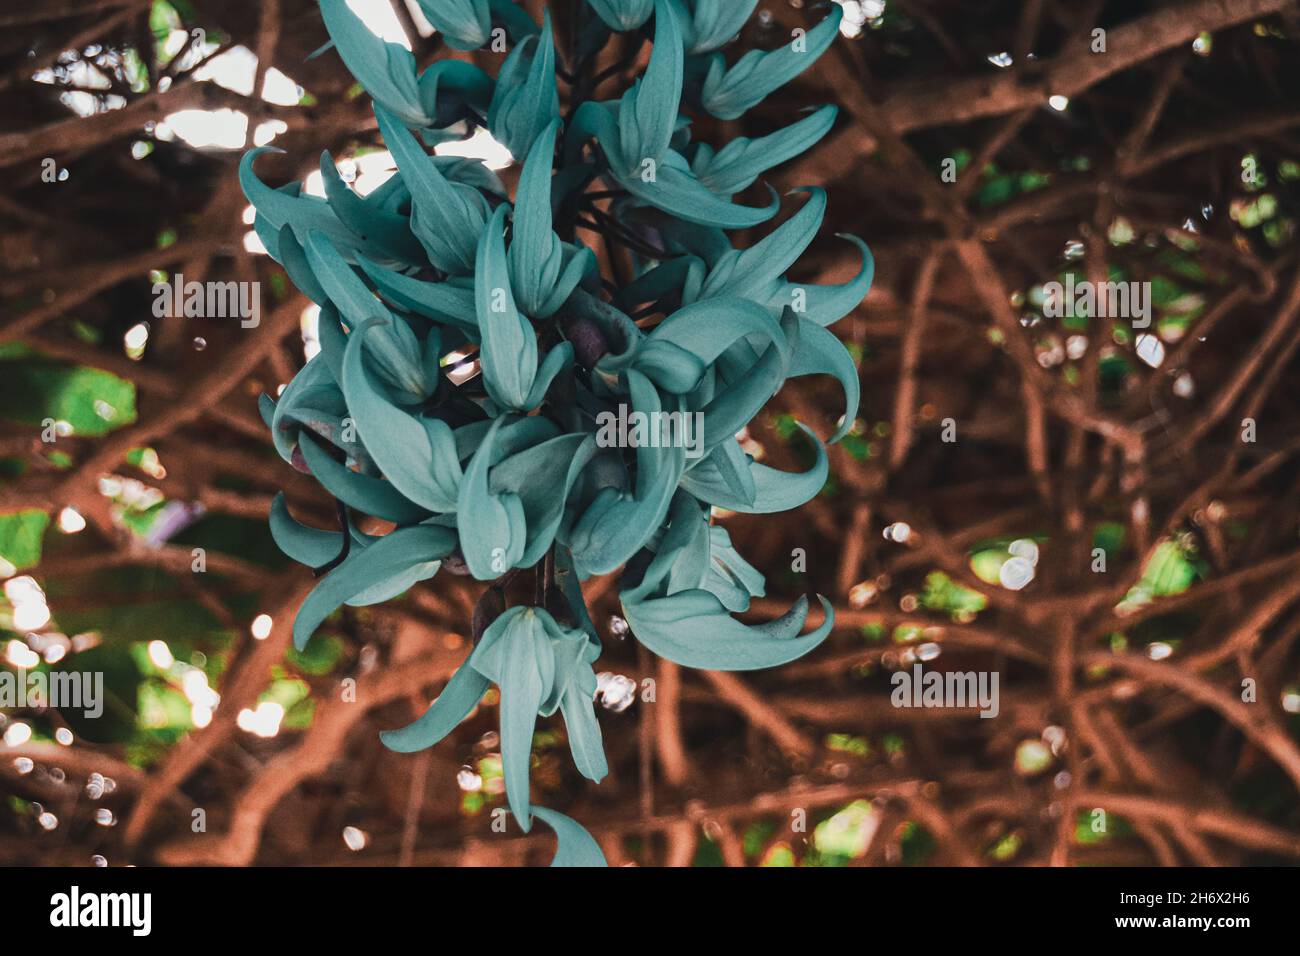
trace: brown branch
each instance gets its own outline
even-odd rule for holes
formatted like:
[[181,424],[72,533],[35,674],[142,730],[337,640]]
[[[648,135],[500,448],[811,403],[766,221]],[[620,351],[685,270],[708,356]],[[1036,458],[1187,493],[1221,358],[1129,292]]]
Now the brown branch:
[[1108,31],[1106,54],[1093,54],[1084,39],[1054,58],[1043,61],[1041,77],[1032,82],[1010,72],[945,81],[938,90],[933,83],[912,84],[892,92],[884,101],[883,112],[893,128],[901,132],[965,122],[1045,104],[1051,94],[1074,98],[1105,79],[1175,47],[1192,42],[1202,31],[1217,31],[1294,7],[1295,0],[1199,0],[1169,6]]

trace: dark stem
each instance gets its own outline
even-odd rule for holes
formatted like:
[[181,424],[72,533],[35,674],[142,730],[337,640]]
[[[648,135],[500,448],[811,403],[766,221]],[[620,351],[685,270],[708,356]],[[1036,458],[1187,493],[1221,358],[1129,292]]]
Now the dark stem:
[[313,569],[313,573],[317,578],[338,567],[348,556],[350,551],[350,535],[349,522],[346,504],[342,500],[335,498],[336,512],[343,539],[340,552],[334,559],[318,568]]
[[646,39],[644,33],[636,35],[635,46],[615,63],[599,73],[593,78],[592,86],[593,90],[606,80],[623,72],[633,65]]
[[583,208],[586,213],[593,217],[598,226],[587,226],[608,239],[612,238],[626,247],[658,261],[669,259],[668,253],[651,245],[633,233],[611,216],[590,203],[586,203]]

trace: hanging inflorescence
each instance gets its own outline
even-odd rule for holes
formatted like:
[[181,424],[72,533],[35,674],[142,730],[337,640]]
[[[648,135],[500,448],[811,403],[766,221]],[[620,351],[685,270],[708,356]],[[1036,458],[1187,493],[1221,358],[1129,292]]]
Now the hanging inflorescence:
[[[805,427],[816,458],[808,472],[788,474],[753,461],[735,438],[789,377],[829,373],[841,383],[846,405],[836,442],[855,419],[859,395],[857,367],[828,327],[859,305],[872,280],[871,254],[859,239],[863,265],[855,279],[838,287],[792,284],[784,275],[817,234],[827,206],[823,190],[807,188],[797,213],[749,249],[733,249],[725,231],[760,226],[778,213],[780,197],[760,208],[732,202],[766,170],[809,149],[831,129],[837,110],[828,105],[765,137],[735,139],[720,149],[693,141],[683,106],[722,119],[736,119],[813,63],[837,34],[841,8],[776,51],[749,51],[729,65],[721,48],[741,30],[757,0],[589,0],[566,64],[557,55],[549,13],[540,26],[510,0],[419,0],[447,44],[463,51],[499,43],[510,50],[496,79],[463,60],[440,60],[418,75],[412,53],[373,35],[341,0],[320,0],[335,50],[372,98],[380,130],[398,173],[364,198],[344,184],[327,152],[321,159],[326,198],[303,196],[299,183],[273,190],[255,177],[251,150],[240,174],[264,246],[320,311],[320,352],[263,411],[281,456],[341,501],[341,532],[301,526],[277,498],[270,526],[283,551],[324,574],[296,617],[293,639],[300,648],[338,606],[380,604],[446,568],[493,584],[475,611],[473,651],[423,717],[382,739],[403,753],[432,746],[469,714],[493,683],[500,689],[501,749],[509,806],[525,831],[536,814],[560,835],[557,863],[604,863],[595,841],[570,818],[530,803],[528,769],[535,720],[561,711],[577,770],[598,782],[607,768],[593,706],[600,641],[579,589],[580,580],[622,569],[619,596],[629,628],[650,651],[685,666],[725,670],[768,668],[797,658],[822,642],[833,624],[829,603],[821,627],[800,637],[810,604],[804,597],[774,623],[747,627],[731,617],[764,593],[764,579],[710,520],[710,508],[769,514],[798,507],[824,487],[828,468],[824,444]],[[616,99],[595,100],[591,67],[616,31],[654,41],[645,73]],[[499,178],[479,160],[429,154],[425,148],[468,137],[484,126],[522,166],[513,202]],[[630,275],[602,276],[595,253],[574,237],[579,223],[592,223],[629,255]],[[536,567],[540,583],[536,606],[503,607],[503,585],[514,569]],[[347,509],[392,522],[396,529],[377,537],[360,531]]]

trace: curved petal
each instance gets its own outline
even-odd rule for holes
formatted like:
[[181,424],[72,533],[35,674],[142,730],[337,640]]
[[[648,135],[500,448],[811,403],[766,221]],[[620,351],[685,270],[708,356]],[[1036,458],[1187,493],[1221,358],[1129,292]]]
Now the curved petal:
[[751,597],[760,597],[765,595],[765,578],[736,551],[725,528],[713,525],[710,530],[711,568],[703,588],[715,594],[728,610],[734,613],[748,610]]
[[[456,60],[439,60],[431,64],[419,77],[418,83],[421,100],[426,115],[434,119],[432,126],[444,128],[461,119],[464,111],[469,110],[481,117],[486,116],[495,85],[491,77],[476,65]],[[428,130],[423,130],[422,135],[428,136]],[[445,135],[454,137],[449,130]]]
[[459,50],[470,51],[483,46],[489,39],[491,24],[488,0],[417,0],[420,8],[429,21],[444,37],[449,46]]
[[477,580],[493,580],[517,564],[524,551],[526,535],[526,520],[522,503],[518,495],[512,493],[494,494],[490,491],[488,471],[494,454],[495,439],[505,419],[499,417],[492,424],[465,471],[461,484],[457,506],[458,520],[467,522],[472,532],[464,536],[461,546],[467,565]]
[[529,397],[537,371],[538,346],[536,333],[529,322],[519,311],[514,298],[504,246],[503,232],[506,206],[497,209],[478,242],[475,272],[475,305],[481,342],[480,359],[485,385],[493,400],[507,409],[527,410]]
[[645,72],[622,97],[618,120],[622,154],[626,167],[638,167],[646,160],[659,161],[668,148],[676,125],[683,84],[684,54],[682,39],[675,15],[666,0],[655,0],[655,29],[653,47]]
[[473,711],[489,688],[489,680],[466,662],[456,670],[438,697],[420,718],[403,728],[379,733],[382,743],[391,750],[402,753],[411,753],[426,749],[440,742]]
[[[803,289],[805,300],[805,310],[809,317],[819,325],[828,326],[841,319],[860,304],[870,289],[874,275],[874,258],[867,245],[855,235],[837,234],[839,238],[844,238],[856,245],[862,254],[862,264],[858,275],[847,283],[829,286],[810,285],[806,286],[787,285],[788,298],[792,301],[794,290]],[[791,302],[781,302],[780,305],[787,305]]]
[[445,273],[465,275],[473,271],[478,238],[488,217],[488,202],[479,191],[462,183],[449,181],[439,170],[439,166],[422,148],[404,125],[376,103],[374,110],[383,139],[391,151],[401,176],[412,196],[411,228],[435,266]]
[[[736,496],[722,478],[715,463],[710,458],[682,477],[681,487],[702,501],[737,512],[756,514],[781,512],[796,508],[810,500],[824,487],[829,468],[824,446],[812,431],[800,423],[799,427],[814,445],[817,457],[813,465],[807,472],[790,474],[751,461],[748,469],[757,491],[752,503]],[[721,443],[718,448],[725,448],[728,443]]]
[[537,370],[531,386],[522,406],[525,409],[532,409],[541,405],[553,381],[560,372],[572,364],[574,355],[572,343],[563,340],[552,348]]
[[[634,495],[607,488],[601,492],[578,520],[568,542],[579,571],[586,575],[609,573],[630,559],[662,523],[684,470],[685,455],[682,447],[656,447],[646,445],[636,448],[637,475]],[[633,408],[651,415],[662,410],[659,394],[649,380],[634,369],[627,373]]]
[[541,36],[527,38],[516,45],[500,71],[488,115],[490,133],[518,159],[528,155],[534,142],[545,128],[560,115],[555,65],[555,52],[549,11],[545,11]]
[[426,281],[381,267],[358,255],[358,264],[382,295],[399,307],[443,324],[452,325],[476,342],[479,335],[472,288],[448,282]]
[[846,348],[829,330],[800,316],[798,343],[794,350],[788,373],[791,378],[813,374],[831,374],[841,383],[845,396],[845,409],[841,424],[829,440],[832,444],[840,440],[852,426],[858,410],[860,398],[860,384],[858,370]]
[[834,124],[838,111],[835,106],[824,106],[805,118],[769,135],[753,139],[741,137],[732,140],[716,154],[708,157],[707,161],[693,163],[692,167],[703,186],[718,194],[730,197],[751,185],[759,174],[807,151],[827,134]]
[[527,312],[536,315],[538,307],[544,302],[560,271],[562,260],[561,242],[552,229],[551,170],[555,142],[561,123],[556,118],[536,138],[524,163],[517,191],[517,199],[514,211],[512,239],[508,255],[511,284],[515,294]]
[[374,386],[362,358],[362,350],[374,326],[366,325],[358,328],[349,336],[343,364],[342,387],[361,439],[371,457],[395,488],[411,501],[433,512],[448,512],[456,510],[461,473],[451,429],[439,419],[417,419],[385,399]]
[[594,713],[593,696],[595,689],[593,681],[580,687],[576,681],[567,688],[560,704],[575,766],[584,777],[598,783],[608,774],[608,767],[603,748],[602,734]]
[[331,495],[362,512],[401,525],[413,524],[428,518],[429,512],[408,500],[388,481],[353,471],[331,457],[310,435],[300,433],[299,447],[308,470]]
[[280,492],[275,496],[269,514],[269,523],[271,534],[277,545],[284,554],[300,564],[310,567],[321,567],[336,557],[342,548],[342,532],[317,529],[301,524],[290,515],[284,493]]
[[730,229],[740,229],[753,227],[771,219],[779,209],[779,199],[773,190],[770,205],[762,208],[737,205],[720,197],[700,183],[689,170],[662,162],[657,168],[654,180],[646,181],[636,170],[629,174],[615,175],[619,183],[638,200],[693,224]]
[[810,31],[802,32],[786,46],[770,52],[755,50],[746,53],[731,69],[725,69],[721,54],[715,54],[701,91],[701,97],[706,110],[720,119],[730,120],[738,118],[772,92],[790,81],[812,65],[835,39],[844,10],[837,4],[832,4],[829,15]]
[[[693,371],[711,364],[737,341],[753,336],[760,336],[777,345],[781,353],[786,353],[787,343],[780,326],[767,310],[748,300],[736,298],[719,298],[696,302],[679,310],[655,327],[636,355],[632,365],[665,389],[679,395],[692,390],[699,384],[699,375]],[[682,352],[696,361],[683,364]]]
[[529,800],[529,767],[534,729],[539,710],[549,693],[555,677],[554,656],[544,622],[550,620],[550,615],[542,609],[530,607],[514,607],[502,614],[485,633],[481,650],[475,654],[475,667],[497,683],[500,691],[500,727],[502,762],[508,800],[513,814],[526,832],[532,827]]
[[724,296],[740,297],[759,300],[797,260],[815,238],[823,220],[827,203],[825,190],[815,187],[799,190],[808,193],[809,199],[798,212],[758,243],[746,250],[734,250],[724,254],[714,265],[700,290],[700,299]]
[[[738,374],[729,376],[729,380],[701,410],[704,424],[704,447],[709,448],[735,436],[777,392],[786,378],[792,361],[792,353],[796,355],[800,344],[799,338],[800,326],[794,314],[787,311],[781,325],[784,335],[784,341],[771,343],[758,360]],[[751,350],[749,343],[739,343],[734,351]]]
[[350,557],[320,580],[304,601],[294,622],[293,633],[295,648],[302,650],[319,625],[336,609],[353,597],[394,577],[417,571],[419,581],[435,575],[442,558],[450,554],[456,544],[455,533],[446,528],[420,525],[397,529]]
[[375,369],[389,385],[399,390],[404,401],[409,403],[423,400],[432,389],[425,379],[424,369],[418,360],[420,349],[415,334],[404,320],[396,318],[367,288],[341,256],[327,237],[318,232],[311,232],[306,247],[307,256],[317,278],[350,327],[354,330],[373,323],[379,328],[370,339],[370,353]]
[[541,559],[553,541],[562,519],[567,498],[576,481],[596,450],[595,438],[591,435],[569,434],[546,441],[504,459],[491,470],[490,488],[493,494],[512,493],[519,496],[523,506],[527,531],[527,543],[519,563],[526,568]]
[[295,183],[288,189],[274,189],[264,184],[252,169],[256,158],[265,153],[283,153],[280,149],[267,146],[252,149],[245,153],[239,164],[239,177],[241,188],[247,200],[276,231],[287,225],[291,227],[300,244],[304,244],[310,231],[319,230],[349,250],[361,246],[361,239],[338,219],[328,201],[317,197],[297,195],[301,185]]
[[625,32],[637,29],[647,21],[654,9],[653,0],[586,0],[591,7],[610,29],[616,32]]
[[703,669],[735,671],[775,667],[799,658],[819,645],[831,631],[834,618],[832,605],[824,598],[818,597],[826,617],[822,625],[805,636],[798,636],[808,613],[808,599],[801,596],[788,613],[767,625],[747,626],[734,620],[714,594],[704,590],[690,590],[663,598],[623,604],[624,614],[636,638],[655,654],[683,666]]
[[325,27],[346,67],[371,96],[404,121],[413,126],[432,126],[432,119],[424,112],[416,79],[416,62],[411,52],[403,46],[385,41],[370,30],[343,0],[320,0],[320,8]]
[[410,230],[408,217],[381,208],[370,199],[357,195],[344,182],[329,152],[321,153],[320,167],[327,200],[340,221],[387,257],[397,261],[414,264],[424,262],[423,249]]
[[758,0],[697,0],[693,5],[693,21],[691,25],[688,52],[694,54],[715,50],[737,35],[756,7]]
[[553,810],[535,805],[531,808],[533,813],[555,832],[558,840],[556,853],[551,862],[550,867],[604,867],[608,865],[603,853],[594,838],[574,820]]

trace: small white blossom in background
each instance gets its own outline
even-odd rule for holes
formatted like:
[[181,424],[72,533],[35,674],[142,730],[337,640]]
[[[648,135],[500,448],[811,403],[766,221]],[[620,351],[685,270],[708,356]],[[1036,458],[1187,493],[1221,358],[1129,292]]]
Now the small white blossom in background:
[[631,678],[610,672],[603,672],[597,675],[597,687],[595,699],[606,709],[619,713],[627,709],[635,700],[637,685]]
[[368,834],[356,827],[352,826],[343,827],[342,836],[343,840],[348,849],[354,852],[361,851],[367,844],[369,839]]
[[481,789],[483,783],[482,778],[469,764],[461,767],[457,774],[457,785],[462,791],[471,792],[475,792]]
[[1025,557],[1013,556],[1003,563],[999,571],[999,583],[1005,588],[1018,591],[1027,586],[1035,578],[1035,565]]
[[895,522],[886,527],[883,532],[884,539],[899,543],[904,543],[910,539],[912,532],[911,526],[904,522]]

